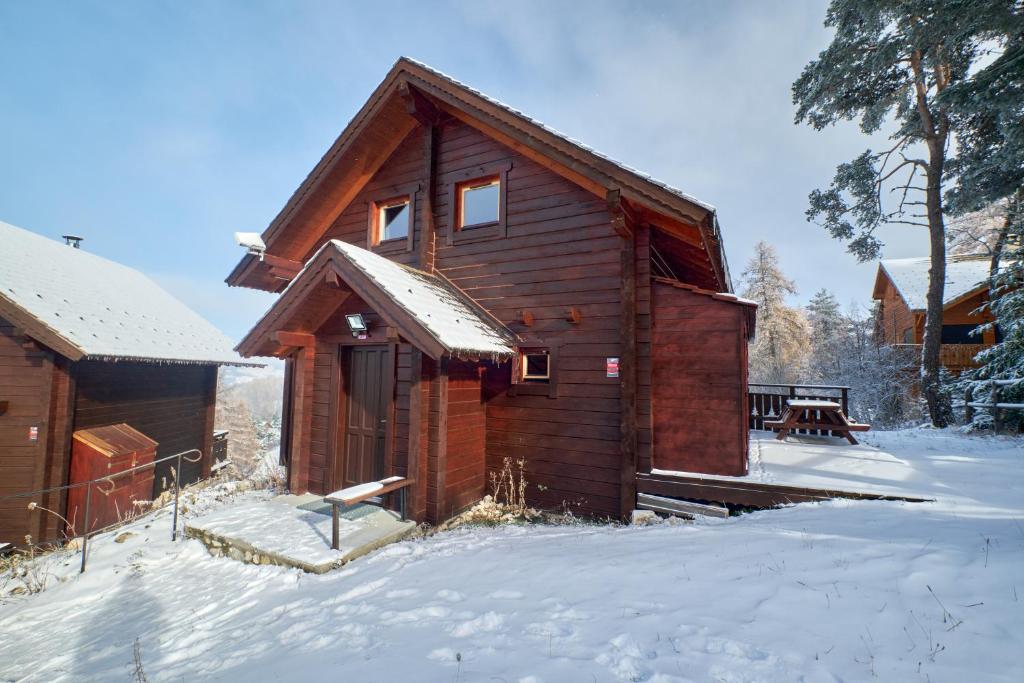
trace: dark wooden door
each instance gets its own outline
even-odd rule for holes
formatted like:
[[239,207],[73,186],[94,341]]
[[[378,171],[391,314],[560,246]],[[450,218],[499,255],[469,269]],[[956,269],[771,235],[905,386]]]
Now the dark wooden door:
[[351,347],[349,354],[347,378],[347,398],[345,416],[345,457],[343,487],[384,478],[389,409],[389,401],[393,370],[388,346]]

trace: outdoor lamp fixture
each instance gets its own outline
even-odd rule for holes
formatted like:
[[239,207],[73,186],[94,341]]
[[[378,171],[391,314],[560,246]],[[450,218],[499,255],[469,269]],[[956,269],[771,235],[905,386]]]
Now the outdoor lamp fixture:
[[348,326],[354,337],[357,337],[361,334],[365,334],[368,328],[362,314],[357,313],[353,314],[347,314],[346,319]]

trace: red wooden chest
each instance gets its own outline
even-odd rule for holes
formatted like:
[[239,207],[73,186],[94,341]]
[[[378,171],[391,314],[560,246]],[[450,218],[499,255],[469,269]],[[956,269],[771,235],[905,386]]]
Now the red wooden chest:
[[91,485],[72,488],[68,494],[67,519],[77,536],[85,531],[87,489],[90,489],[88,531],[94,531],[136,515],[139,511],[134,502],[152,500],[154,473],[152,467],[114,476],[138,466],[152,463],[155,459],[158,443],[124,423],[75,431],[73,435],[69,483],[74,484],[105,477],[109,478]]

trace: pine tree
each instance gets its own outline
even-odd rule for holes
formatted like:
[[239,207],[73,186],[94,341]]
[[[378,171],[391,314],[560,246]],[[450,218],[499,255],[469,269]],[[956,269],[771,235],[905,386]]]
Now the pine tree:
[[807,304],[807,316],[810,327],[810,338],[811,350],[808,365],[808,375],[812,381],[820,383],[838,382],[844,373],[846,359],[844,354],[848,339],[850,322],[843,314],[839,304],[834,295],[825,289],[820,289]]
[[939,4],[931,0],[831,0],[824,24],[836,30],[831,45],[806,67],[792,88],[798,123],[806,121],[819,130],[843,120],[859,119],[863,133],[875,133],[892,117],[897,125],[892,147],[881,152],[868,150],[851,162],[840,164],[829,189],[811,192],[808,220],[820,220],[834,237],[848,242],[849,250],[865,261],[877,258],[882,244],[874,233],[881,224],[904,224],[928,228],[931,262],[921,374],[922,391],[934,426],[947,425],[948,406],[944,403],[939,374],[945,262],[945,233],[943,191],[948,180],[947,155],[958,114],[957,101],[946,93],[964,82],[984,52],[984,44],[991,38],[996,16],[1014,18],[1014,0],[947,0]]
[[786,306],[786,295],[796,295],[795,284],[782,273],[774,247],[761,241],[755,247],[755,252],[742,275],[745,285],[743,296],[758,303],[756,336],[749,355],[751,381],[773,383],[792,383],[800,380],[807,357],[809,329],[805,318],[798,309]]

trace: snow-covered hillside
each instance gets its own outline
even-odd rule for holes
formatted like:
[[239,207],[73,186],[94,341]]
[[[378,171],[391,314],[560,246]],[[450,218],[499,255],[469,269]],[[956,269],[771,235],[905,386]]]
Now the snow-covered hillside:
[[[197,541],[169,543],[166,512],[133,525],[134,536],[119,544],[108,537],[97,540],[88,573],[77,576],[74,557],[51,571],[66,578],[39,595],[15,598],[0,607],[0,681],[136,681],[140,672],[150,681],[414,680],[419,681],[866,681],[1024,681],[1024,449],[1020,440],[964,437],[949,432],[913,431],[869,434],[866,440],[908,459],[923,459],[949,489],[937,502],[924,504],[840,501],[755,513],[718,522],[637,527],[585,526],[464,529],[393,545],[323,577],[211,558]],[[224,504],[205,494],[200,507]]]

